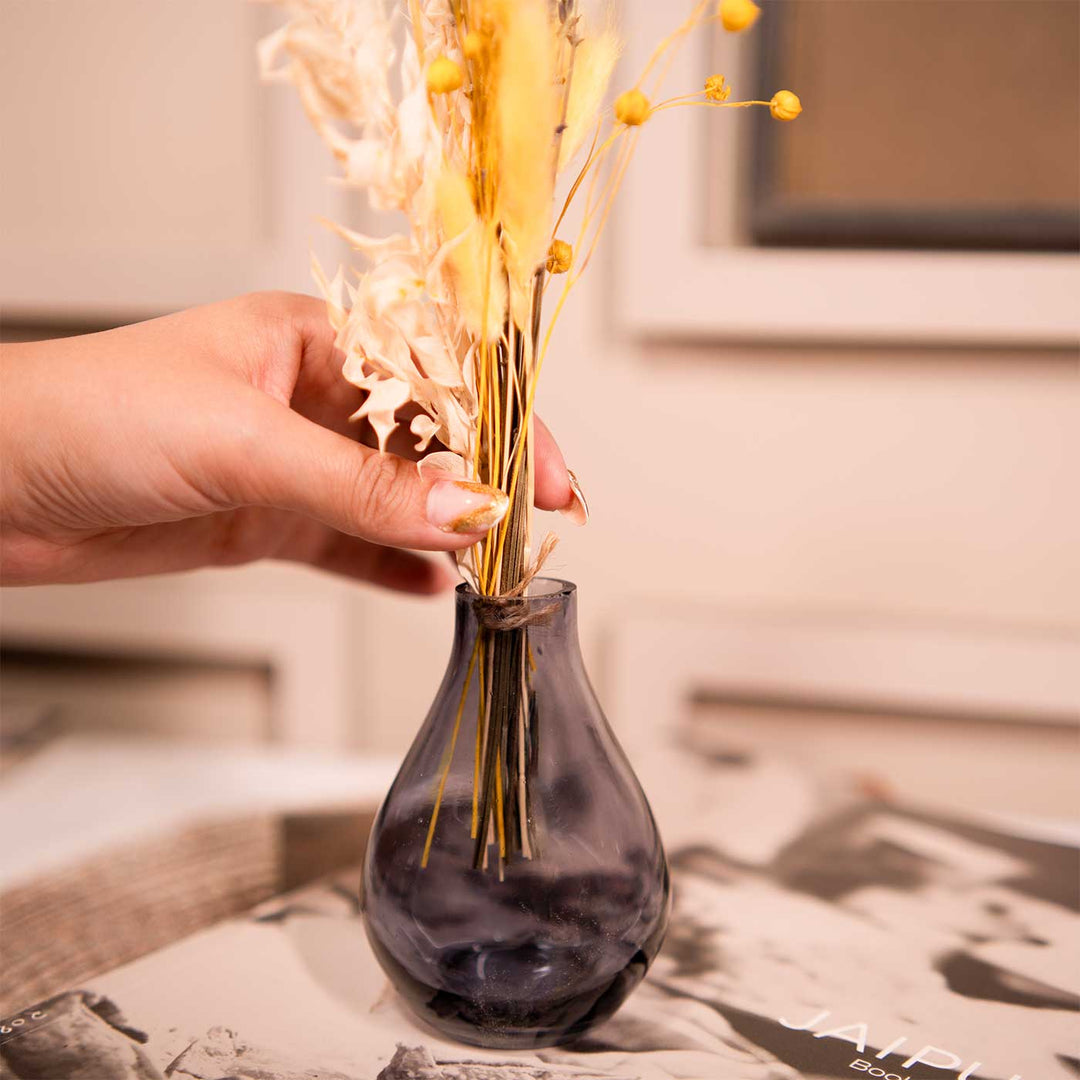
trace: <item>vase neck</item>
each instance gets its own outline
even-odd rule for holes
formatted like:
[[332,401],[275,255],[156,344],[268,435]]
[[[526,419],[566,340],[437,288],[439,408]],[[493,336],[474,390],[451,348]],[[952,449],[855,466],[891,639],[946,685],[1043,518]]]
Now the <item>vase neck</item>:
[[525,631],[531,645],[541,648],[547,657],[577,657],[579,653],[577,623],[576,586],[570,582],[543,578],[533,580],[527,597],[487,597],[479,595],[465,584],[459,586],[456,593],[455,651],[470,653],[479,635],[484,634],[492,637]]

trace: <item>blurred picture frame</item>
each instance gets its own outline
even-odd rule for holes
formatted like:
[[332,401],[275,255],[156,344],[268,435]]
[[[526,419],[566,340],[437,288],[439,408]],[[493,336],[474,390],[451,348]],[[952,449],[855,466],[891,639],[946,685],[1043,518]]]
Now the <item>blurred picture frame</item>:
[[943,0],[935,5],[933,39],[928,42],[925,10],[907,0],[878,0],[873,4],[819,0],[771,0],[757,40],[755,93],[767,98],[774,86],[798,85],[814,105],[798,126],[777,125],[763,110],[755,110],[749,159],[752,178],[747,191],[750,235],[758,245],[890,249],[1080,252],[1080,4],[1065,0]]
[[[615,321],[623,332],[644,339],[944,346],[1073,347],[1080,336],[1080,258],[1067,251],[870,249],[755,243],[748,203],[746,157],[753,152],[753,110],[672,109],[641,129],[642,151],[629,171],[614,226]],[[747,35],[719,34],[706,50],[684,53],[667,86],[672,95],[700,87],[709,73],[722,72],[734,87],[734,99],[756,95],[761,74],[760,34],[769,21],[783,19],[783,7],[766,2],[762,19]],[[648,61],[646,44],[671,32],[672,11],[644,0],[625,0],[624,13],[625,54],[623,81]],[[777,140],[795,129],[816,105],[803,93],[804,116],[793,124],[773,123]]]

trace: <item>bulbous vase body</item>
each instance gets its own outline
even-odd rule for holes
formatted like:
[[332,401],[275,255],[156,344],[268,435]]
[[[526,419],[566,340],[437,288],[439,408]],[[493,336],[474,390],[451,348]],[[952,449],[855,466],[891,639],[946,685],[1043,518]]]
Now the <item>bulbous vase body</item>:
[[375,820],[363,871],[363,908],[367,932],[375,954],[397,990],[423,1023],[458,1041],[489,1047],[528,1048],[569,1041],[611,1016],[640,981],[661,945],[669,914],[669,878],[665,854],[647,801],[595,698],[582,664],[577,642],[575,586],[541,579],[524,599],[494,601],[458,587],[454,652],[433,706]]

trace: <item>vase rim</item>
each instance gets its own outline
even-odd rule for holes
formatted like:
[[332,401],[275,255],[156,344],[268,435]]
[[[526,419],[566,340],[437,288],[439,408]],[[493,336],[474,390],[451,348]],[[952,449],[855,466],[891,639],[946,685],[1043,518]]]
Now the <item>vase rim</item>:
[[517,604],[535,602],[546,602],[569,599],[577,590],[576,584],[567,580],[551,577],[537,577],[529,584],[526,596],[494,596],[486,597],[476,592],[468,582],[463,581],[454,590],[461,599],[481,599],[494,603],[504,602]]

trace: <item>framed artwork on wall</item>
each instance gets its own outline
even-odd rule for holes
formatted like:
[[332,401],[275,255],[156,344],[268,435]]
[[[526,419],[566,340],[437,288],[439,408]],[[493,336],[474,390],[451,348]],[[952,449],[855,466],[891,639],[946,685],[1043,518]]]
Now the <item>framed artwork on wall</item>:
[[[667,110],[641,130],[643,149],[628,173],[616,221],[614,272],[617,319],[624,330],[638,337],[805,343],[1070,347],[1080,336],[1080,257],[1070,250],[1058,208],[1060,177],[1042,191],[1043,225],[1030,216],[1026,228],[1054,241],[1003,235],[1005,224],[993,225],[987,208],[980,237],[999,234],[974,246],[964,214],[948,217],[953,238],[911,233],[901,246],[883,230],[879,214],[877,245],[832,234],[811,236],[808,224],[782,232],[765,220],[776,215],[779,190],[790,221],[795,195],[814,179],[803,168],[810,153],[844,152],[840,137],[855,138],[836,117],[840,90],[818,87],[813,73],[816,0],[798,0],[790,5],[764,0],[762,17],[748,34],[723,34],[698,51],[688,45],[666,86],[671,94],[687,93],[717,71],[728,77],[736,98],[761,96],[760,79],[791,55],[800,59],[771,78],[768,91],[789,87],[801,93],[805,112],[794,124],[781,124],[749,111]],[[624,80],[645,65],[646,44],[671,32],[672,11],[644,0],[627,0],[624,11],[626,47]],[[888,42],[863,35],[864,62],[901,98],[917,75]],[[826,144],[790,141],[819,109],[832,126]],[[762,175],[770,163],[799,173],[786,189]],[[1014,0],[945,0],[945,7],[1009,6]],[[928,164],[922,171],[927,182],[955,183],[947,168]],[[887,127],[895,110],[878,87],[880,123]],[[998,177],[984,195],[987,206],[1006,189],[1007,177]],[[854,201],[843,189],[835,196],[840,222]],[[824,8],[859,11],[872,5],[824,0]],[[892,143],[885,138],[872,161],[889,163]],[[755,155],[756,122],[773,124]],[[808,35],[789,44],[781,37],[794,7],[790,33]],[[843,175],[842,161],[831,165],[833,179]],[[939,124],[956,123],[945,110]],[[895,0],[898,8],[922,7]],[[994,38],[985,50],[1001,47]]]
[[1051,0],[943,0],[934,6],[932,39],[927,36],[927,9],[908,0],[879,0],[872,4],[839,0],[772,0],[758,38],[756,94],[791,82],[814,104],[797,124],[778,125],[761,110],[753,113],[749,229],[755,244],[785,246],[1078,252],[1080,238],[1080,4]]

